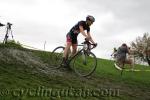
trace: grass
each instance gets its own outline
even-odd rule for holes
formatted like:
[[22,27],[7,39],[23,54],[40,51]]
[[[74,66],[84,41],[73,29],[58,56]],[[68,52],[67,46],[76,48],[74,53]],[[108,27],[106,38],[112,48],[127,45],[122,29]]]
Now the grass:
[[[52,74],[50,73],[48,74],[41,71],[37,70],[36,69],[37,66],[31,67],[27,65],[19,64],[18,63],[10,64],[6,62],[0,62],[0,100],[149,100],[150,98],[150,88],[149,86],[150,82],[149,78],[150,76],[150,72],[144,70],[150,70],[150,68],[146,66],[138,65],[136,65],[135,69],[139,69],[142,71],[133,71],[135,72],[128,71],[124,71],[122,76],[120,75],[120,71],[114,68],[113,63],[112,61],[104,59],[98,59],[98,63],[97,68],[95,72],[91,77],[85,78],[77,76],[74,72],[71,72],[66,70],[60,69],[56,70],[56,73]],[[49,66],[51,61],[50,58],[50,52],[38,51],[30,50],[22,48],[22,47],[15,44],[5,45],[0,44],[0,49],[3,48],[14,48],[22,50],[25,52],[31,52],[36,56],[40,58],[43,62],[48,64]],[[6,91],[7,89],[8,93],[4,91]],[[61,96],[57,95],[60,94]],[[65,93],[67,94],[62,94]]]
[[26,49],[22,47],[19,42],[15,42],[14,40],[9,40],[6,44],[2,43],[0,43],[0,48],[6,48],[4,47],[11,48],[9,47],[13,48],[22,49]]
[[[134,72],[130,71],[124,71],[122,76],[120,75],[121,73],[122,72],[114,68],[113,62],[111,61],[106,60],[102,59],[101,61],[99,58],[98,64],[97,73],[101,74],[101,72],[105,72],[103,73],[105,74],[109,77],[111,74],[111,77],[118,77],[118,76],[123,78],[124,79],[128,79],[128,82],[130,78],[132,82],[133,80],[136,81],[147,83],[150,83],[149,77],[148,77],[150,74],[150,72],[149,72],[145,70],[150,70],[150,67],[146,66],[139,65],[135,65],[135,68],[133,69],[137,70],[141,70],[137,72],[133,71]],[[114,80],[119,79],[121,78],[117,78]],[[127,65],[126,67],[128,67]]]

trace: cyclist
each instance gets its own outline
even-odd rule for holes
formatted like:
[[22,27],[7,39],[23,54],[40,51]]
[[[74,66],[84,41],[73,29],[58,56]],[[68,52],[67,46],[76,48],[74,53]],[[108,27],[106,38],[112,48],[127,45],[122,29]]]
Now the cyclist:
[[116,58],[117,62],[119,65],[119,67],[123,68],[124,66],[124,64],[130,64],[132,68],[134,67],[134,63],[132,59],[128,58],[127,59],[127,54],[130,54],[130,49],[124,42],[118,49],[116,54]]
[[[91,36],[90,31],[90,27],[93,23],[94,21],[95,23],[95,18],[93,16],[89,15],[86,17],[86,21],[80,21],[75,25],[71,28],[71,30],[67,33],[66,38],[66,43],[67,41],[63,56],[63,63],[65,67],[67,67],[66,64],[67,57],[68,55],[68,50],[69,52],[71,45],[72,47],[72,52],[71,56],[72,55],[76,54],[77,48],[77,37],[80,32],[86,39],[90,41],[94,44],[95,44],[94,46],[98,45],[96,44],[98,43],[95,43]],[[84,31],[86,30],[87,32]]]

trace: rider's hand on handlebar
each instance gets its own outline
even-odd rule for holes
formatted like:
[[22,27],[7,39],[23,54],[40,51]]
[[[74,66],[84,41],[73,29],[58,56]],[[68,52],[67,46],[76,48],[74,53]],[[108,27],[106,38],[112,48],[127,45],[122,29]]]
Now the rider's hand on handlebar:
[[98,46],[97,45],[97,43],[93,44],[94,47]]

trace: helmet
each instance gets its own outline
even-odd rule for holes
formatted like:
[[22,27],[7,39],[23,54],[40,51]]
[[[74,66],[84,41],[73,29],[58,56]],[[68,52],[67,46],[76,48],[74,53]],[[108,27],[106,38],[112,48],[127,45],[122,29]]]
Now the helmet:
[[89,15],[86,17],[86,20],[91,20],[89,21],[95,22],[95,18],[93,16]]
[[124,43],[121,45],[127,47],[126,43]]

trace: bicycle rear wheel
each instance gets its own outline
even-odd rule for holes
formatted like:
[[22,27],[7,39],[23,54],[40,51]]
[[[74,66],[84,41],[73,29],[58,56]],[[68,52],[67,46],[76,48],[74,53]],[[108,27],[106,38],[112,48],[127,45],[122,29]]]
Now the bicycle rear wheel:
[[56,47],[52,52],[51,57],[51,67],[56,68],[54,69],[60,68],[62,63],[63,57],[63,55],[65,47],[61,46],[58,46],[60,47]]
[[75,57],[73,61],[73,68],[75,72],[79,75],[84,77],[89,76],[95,71],[97,64],[97,59],[95,55],[91,52],[82,51],[78,53]]

